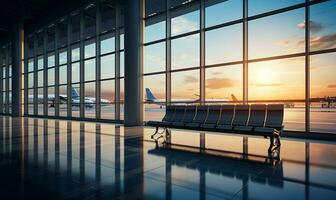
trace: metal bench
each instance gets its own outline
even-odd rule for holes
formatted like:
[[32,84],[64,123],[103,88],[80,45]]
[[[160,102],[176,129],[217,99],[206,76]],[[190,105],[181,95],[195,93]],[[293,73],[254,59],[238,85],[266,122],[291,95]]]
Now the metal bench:
[[176,128],[197,130],[246,134],[263,136],[266,138],[270,137],[270,142],[269,151],[272,151],[273,147],[279,147],[281,144],[280,139],[281,133],[283,130],[283,125],[284,105],[280,104],[268,104],[270,105],[263,104],[243,105],[222,105],[196,106],[192,105],[184,106],[167,106],[166,113],[161,122],[149,121],[147,125],[156,127],[156,132],[150,137],[154,138],[155,135],[159,133],[159,128],[162,127],[165,129],[161,133],[169,134],[168,128]]

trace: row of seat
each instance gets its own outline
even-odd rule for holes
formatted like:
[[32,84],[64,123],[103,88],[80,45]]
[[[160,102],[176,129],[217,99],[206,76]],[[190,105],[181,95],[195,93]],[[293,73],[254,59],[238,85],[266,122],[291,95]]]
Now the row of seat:
[[166,107],[166,113],[162,120],[163,121],[149,121],[147,125],[159,127],[165,127],[184,128],[188,129],[233,132],[244,132],[267,136],[272,136],[274,135],[279,136],[283,128],[282,122],[283,124],[284,104],[259,104],[245,105],[240,104],[238,105],[203,105],[199,106],[193,105],[189,105],[185,106],[181,105],[172,105]]

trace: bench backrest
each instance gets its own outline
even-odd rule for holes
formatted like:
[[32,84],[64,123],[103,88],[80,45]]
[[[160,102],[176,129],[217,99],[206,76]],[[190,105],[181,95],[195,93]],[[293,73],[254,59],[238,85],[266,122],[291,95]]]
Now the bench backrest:
[[182,122],[187,123],[191,123],[194,119],[196,112],[196,106],[194,105],[190,105],[186,106],[186,109],[184,117],[182,121]]
[[234,115],[234,111],[235,107],[234,105],[222,105],[221,109],[221,113],[220,118],[218,122],[218,125],[231,125]]
[[266,105],[264,104],[255,104],[251,105],[250,113],[250,117],[248,122],[248,126],[252,126],[263,127],[264,125],[266,113]]
[[269,104],[267,107],[267,115],[266,120],[265,127],[280,128],[282,127],[284,115],[284,105],[282,104]]
[[197,112],[195,117],[193,121],[194,123],[198,123],[200,124],[204,123],[207,117],[208,110],[208,106],[205,106],[201,105],[203,106],[198,106],[197,108]]
[[217,124],[217,123],[219,119],[221,110],[221,106],[219,105],[209,105],[208,114],[207,118],[205,122],[205,124]]
[[185,111],[185,107],[187,106],[181,105],[176,105],[175,108],[175,113],[172,121],[174,122],[178,122],[183,120],[184,119]]
[[166,111],[165,115],[162,120],[163,121],[168,121],[168,122],[172,121],[175,113],[175,106],[167,105],[166,107]]
[[234,126],[245,126],[247,123],[249,116],[249,110],[250,106],[248,105],[236,105],[235,108],[235,115],[232,124]]

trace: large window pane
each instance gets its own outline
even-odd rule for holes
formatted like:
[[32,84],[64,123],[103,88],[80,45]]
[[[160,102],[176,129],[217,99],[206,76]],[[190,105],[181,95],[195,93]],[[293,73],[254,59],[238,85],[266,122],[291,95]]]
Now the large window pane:
[[59,86],[60,101],[59,110],[60,116],[67,116],[67,101],[65,97],[67,97],[67,86],[65,85],[61,86]]
[[[312,51],[336,48],[336,30],[335,26],[336,12],[335,13],[336,7],[336,0],[332,0],[322,3],[311,6],[310,11],[310,37],[311,35],[310,41],[311,49]],[[304,23],[301,25],[304,26]]]
[[101,79],[115,78],[115,54],[110,54],[112,55],[109,55],[101,57]]
[[125,61],[124,52],[120,52],[120,77],[123,77],[124,75],[125,65]]
[[78,62],[77,63],[73,63],[71,67],[72,69],[72,83],[76,83],[80,81],[80,66]]
[[33,88],[34,86],[34,72],[30,73],[28,75],[28,88]]
[[85,46],[85,50],[84,53],[85,51],[85,56],[83,57],[87,58],[94,57],[96,54],[96,46],[94,42],[90,44],[88,44]]
[[248,10],[249,16],[251,16],[262,13],[267,12],[274,10],[279,9],[297,4],[306,2],[303,0],[266,0],[268,1],[262,0],[249,0],[248,3]]
[[109,38],[101,40],[101,54],[104,54],[109,53],[115,51],[115,38],[113,37],[109,37]]
[[156,22],[155,19],[150,19],[146,21],[145,34],[145,43],[158,40],[162,39],[166,37],[166,23],[162,17],[157,19],[160,22]]
[[242,65],[234,65],[232,66],[227,66],[210,68],[206,69],[206,83],[205,81],[206,89],[206,101],[235,101],[235,98],[240,101],[242,100],[243,96],[243,74]]
[[[72,96],[72,107],[71,105],[72,113],[72,117],[79,117],[80,105],[80,100],[79,96]],[[81,89],[79,84],[74,84],[73,86],[72,84],[72,89],[76,90],[79,95],[80,93],[80,89]]]
[[243,1],[241,0],[208,0],[210,1],[206,1],[206,7],[205,14],[206,12],[205,19],[206,27],[208,27],[240,19],[243,17]]
[[275,60],[262,62],[252,63],[249,64],[249,75],[248,79],[249,83],[249,100],[299,100],[297,99],[303,100],[305,97],[305,66],[303,56],[298,58],[294,58]]
[[195,34],[193,35],[184,37],[172,40],[172,46],[171,61],[172,69],[178,69],[192,67],[198,67],[200,64],[199,38],[199,34]]
[[330,53],[328,54],[323,54],[311,56],[310,75],[310,79],[311,83],[310,88],[311,103],[310,105],[311,109],[310,118],[311,122],[310,126],[312,132],[329,132],[336,133],[336,120],[334,116],[335,115],[336,99],[336,53]]
[[171,79],[172,101],[179,100],[183,100],[187,102],[191,102],[197,100],[199,100],[199,77],[200,71],[198,70],[190,70],[192,71],[188,71],[176,72],[171,74]]
[[50,68],[52,69],[48,69],[48,86],[55,85],[55,68]]
[[65,66],[60,66],[59,69],[59,84],[66,84],[67,82],[67,65],[63,65]]
[[144,62],[145,64],[144,69],[144,73],[156,72],[161,71],[165,71],[165,60],[166,56],[165,49],[165,42],[160,42],[162,43],[152,44],[154,45],[145,46],[144,53]]
[[67,52],[68,51],[64,50],[60,52],[59,55],[59,65],[61,65],[67,63]]
[[[145,101],[145,121],[154,120],[161,120],[165,112],[164,106],[165,104],[165,74],[160,74],[158,75],[144,76],[144,85],[145,89],[144,93]],[[151,92],[156,99],[152,99],[152,97],[150,94]]]
[[265,57],[284,55],[288,54],[304,52],[305,48],[304,39],[305,30],[300,25],[304,20],[304,8],[296,10],[275,15],[255,20],[249,22],[249,58],[251,59]]
[[95,116],[95,110],[96,112],[95,105],[95,95],[96,91],[95,86],[95,82],[90,82],[92,83],[86,83],[85,86],[85,117],[88,118],[94,118]]
[[72,51],[72,62],[79,61],[80,57],[80,50],[77,46],[76,48],[73,48]]
[[236,61],[242,61],[243,45],[243,41],[242,24],[226,27],[206,32],[206,65],[216,64],[221,63]]
[[49,54],[48,57],[48,67],[52,67],[55,66],[55,55],[53,54]]
[[90,59],[92,60],[86,60],[84,66],[85,64],[85,81],[91,81],[96,79],[95,74],[95,59]]
[[189,11],[193,9],[186,6],[181,8],[176,11],[172,12],[171,27],[171,35],[173,36],[193,31],[198,30],[199,30],[200,24],[199,25],[200,17],[199,18],[200,13],[199,10],[192,11]]
[[[108,101],[101,102],[101,118],[104,119],[115,119],[115,104],[114,106],[115,100],[115,81],[113,80],[109,80],[107,81],[101,81],[101,98],[102,100],[106,100]],[[110,103],[107,102],[109,101]]]
[[[303,101],[305,97],[305,70],[304,57],[300,57],[298,58],[294,58],[252,63],[249,64],[249,75],[248,79],[249,83],[249,100],[264,100],[268,103],[266,100],[280,101],[285,104],[284,123],[286,130],[305,131],[305,113],[304,102],[291,102],[294,100],[299,100]],[[287,100],[293,100],[290,102],[282,102]]]
[[38,88],[38,95],[37,99],[38,103],[38,115],[42,115],[44,114],[43,103],[44,95],[43,97],[44,92],[43,88]]
[[[55,116],[55,107],[54,102],[49,102],[48,105],[49,103],[48,108],[48,115],[51,116]],[[55,87],[48,87],[48,95],[55,95]]]
[[44,71],[42,70],[43,71],[38,71],[38,87],[43,87],[44,83]]
[[39,70],[44,68],[43,57],[41,56],[39,57],[38,58],[38,65],[37,63],[38,67],[38,71]]
[[[28,72],[30,72],[34,70],[34,61],[35,60],[31,59],[29,60],[28,61]],[[4,69],[4,73],[3,73],[5,76],[5,68],[2,69]]]

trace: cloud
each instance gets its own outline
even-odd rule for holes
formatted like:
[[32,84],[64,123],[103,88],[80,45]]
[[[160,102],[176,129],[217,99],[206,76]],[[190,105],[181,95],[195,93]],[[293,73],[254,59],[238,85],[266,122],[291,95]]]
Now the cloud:
[[171,29],[172,35],[175,35],[181,33],[187,32],[191,30],[195,30],[197,29],[197,25],[196,22],[191,21],[184,17],[178,17],[174,19],[172,19],[172,31]]
[[207,82],[206,87],[210,89],[216,89],[229,88],[235,86],[236,84],[235,80],[230,79],[226,78],[214,78],[207,80]]
[[318,36],[311,38],[310,44],[311,42],[311,48],[314,49],[325,49],[336,48],[336,33],[333,33],[335,34],[320,36]]
[[188,76],[190,75],[186,76],[185,75],[184,82],[187,83],[197,83],[198,81],[198,79],[192,76]]
[[327,88],[336,88],[336,84],[330,84],[332,85],[328,85]]
[[251,86],[262,87],[277,87],[282,86],[285,84],[275,83],[269,83],[271,84],[265,83],[255,83],[250,85],[253,85]]
[[[311,32],[315,33],[318,32],[323,29],[323,28],[322,24],[318,23],[319,22],[310,21],[310,28]],[[297,26],[301,29],[305,29],[306,25],[306,22],[304,21],[300,23]]]

